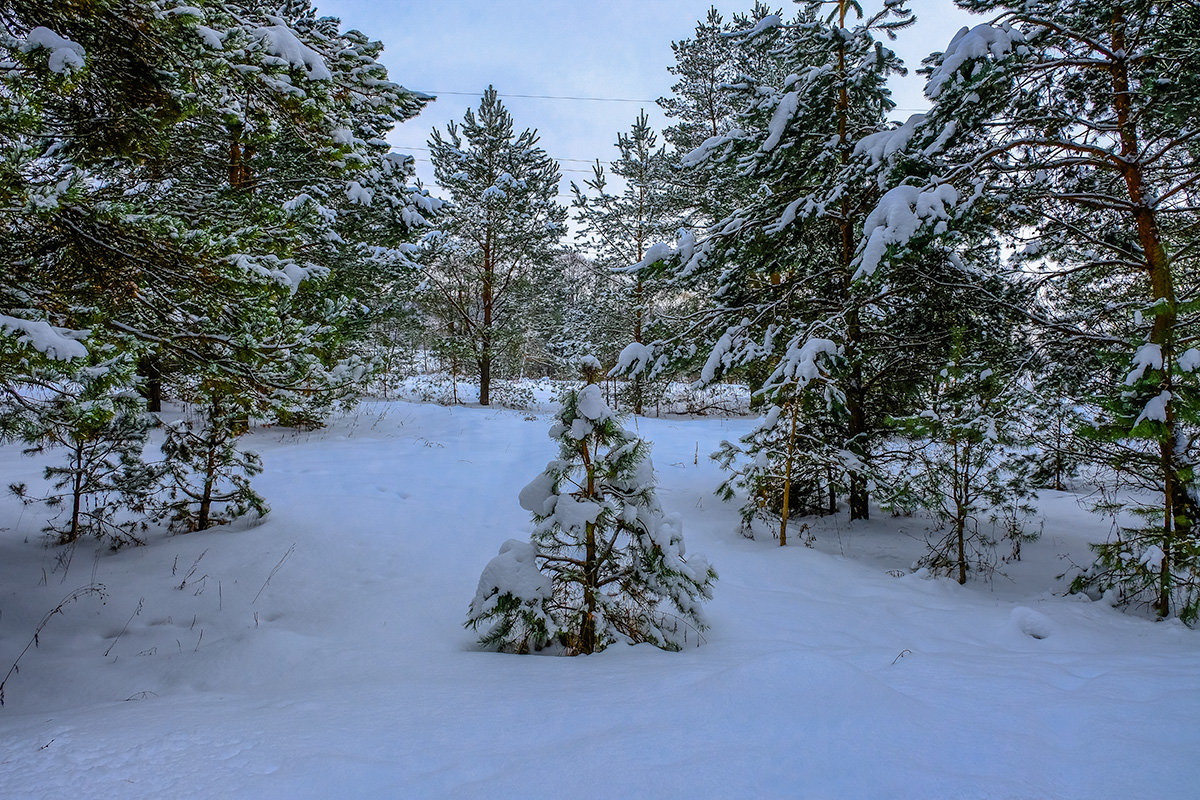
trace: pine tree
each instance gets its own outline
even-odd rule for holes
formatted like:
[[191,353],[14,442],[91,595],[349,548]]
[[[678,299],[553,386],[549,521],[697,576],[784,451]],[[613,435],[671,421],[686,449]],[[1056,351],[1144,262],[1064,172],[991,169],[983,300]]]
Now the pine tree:
[[1021,416],[1027,395],[1018,382],[1021,373],[1015,367],[1013,353],[993,353],[993,360],[967,350],[959,337],[950,359],[924,395],[923,409],[898,423],[898,431],[908,438],[908,451],[900,459],[901,484],[896,493],[901,504],[929,509],[945,531],[941,539],[929,542],[929,551],[920,562],[933,571],[944,571],[963,585],[969,571],[992,566],[996,530],[1012,544],[1011,558],[1019,558],[1021,543],[1037,538],[1025,524],[1033,510],[1028,501],[1034,496],[1029,484],[1030,462],[1024,446]]
[[692,38],[671,42],[676,62],[667,69],[677,80],[671,87],[672,96],[658,99],[658,106],[675,123],[664,130],[664,138],[672,147],[670,155],[675,165],[671,187],[677,215],[697,227],[714,223],[735,209],[746,192],[753,192],[755,186],[740,180],[734,164],[711,163],[697,170],[687,156],[709,141],[739,134],[744,100],[735,89],[747,77],[765,82],[782,80],[786,72],[762,39],[746,39],[735,34],[756,28],[765,21],[769,25],[781,12],[757,1],[747,14],[735,14],[728,21],[714,6],[709,9],[704,19],[697,21]]
[[250,487],[250,478],[262,472],[262,462],[256,453],[237,449],[237,441],[246,431],[245,411],[213,391],[201,407],[199,423],[190,419],[183,419],[166,426],[162,450],[164,457],[167,497],[160,510],[160,516],[168,519],[169,528],[177,532],[197,531],[228,523],[252,512],[256,518],[264,518],[269,511],[266,501]]
[[52,485],[49,495],[32,497],[24,484],[14,484],[9,488],[26,503],[40,502],[57,512],[44,529],[62,544],[74,543],[84,536],[93,536],[115,547],[143,543],[139,533],[146,530],[160,474],[159,468],[142,460],[150,426],[150,418],[138,408],[136,400],[123,391],[123,377],[127,377],[133,366],[128,357],[117,356],[112,363],[93,363],[73,376],[74,380],[45,381],[41,386],[41,400],[36,414],[23,414],[8,421],[17,426],[14,432],[34,444],[25,454],[63,454],[63,461],[45,466],[43,477]]
[[435,129],[429,141],[437,183],[449,192],[452,204],[441,224],[444,236],[431,240],[425,263],[432,312],[444,320],[447,333],[469,344],[478,370],[481,405],[489,405],[493,369],[499,350],[522,334],[517,324],[516,302],[535,267],[553,263],[567,210],[555,202],[560,174],[557,164],[538,145],[537,131],[527,129],[515,135],[512,116],[500,101],[494,87],[486,89],[477,110],[468,109],[461,125],[451,122],[445,132]]
[[158,406],[164,393],[207,405],[196,388],[217,375],[224,390],[250,415],[315,419],[337,399],[352,398],[369,372],[368,355],[355,342],[371,319],[366,305],[383,269],[395,270],[393,254],[437,206],[422,190],[407,185],[412,162],[389,153],[384,137],[394,123],[413,116],[427,99],[391,82],[376,58],[382,46],[357,32],[343,32],[337,19],[317,16],[307,0],[234,3],[210,0],[169,8],[153,0],[72,0],[66,3],[13,2],[1,10],[5,32],[0,37],[0,200],[8,212],[0,218],[0,243],[13,265],[0,279],[0,403],[6,416],[27,416],[33,429],[41,409],[28,402],[29,388],[50,379],[79,387],[87,357],[114,365],[113,352],[130,355],[143,375],[119,375]]
[[905,125],[905,168],[913,177],[884,196],[862,252],[865,269],[903,250],[913,231],[953,228],[986,218],[1015,250],[1014,266],[1038,283],[1043,303],[1029,314],[1051,338],[1074,345],[1076,361],[1097,366],[1072,392],[1096,423],[1089,432],[1097,454],[1159,496],[1148,527],[1122,532],[1118,540],[1099,547],[1099,564],[1075,582],[1077,589],[1115,588],[1120,600],[1151,605],[1159,616],[1177,615],[1190,621],[1200,615],[1196,525],[1200,512],[1194,487],[1197,434],[1196,361],[1189,346],[1195,334],[1195,200],[1196,148],[1192,122],[1200,111],[1200,58],[1193,47],[1198,18],[1194,4],[1143,0],[1041,0],[1021,4],[996,0],[960,0],[963,8],[998,14],[992,22],[962,30],[930,63],[926,93],[935,103],[932,112]]
[[[741,76],[735,91],[740,100],[736,127],[707,141],[683,160],[719,175],[733,164],[738,172],[733,194],[741,204],[698,236],[688,233],[665,259],[677,280],[715,283],[715,306],[678,340],[660,342],[655,348],[687,359],[700,335],[705,341],[702,383],[739,371],[751,378],[756,396],[769,405],[786,407],[785,419],[799,414],[795,428],[805,437],[822,436],[819,446],[801,445],[774,424],[722,456],[728,465],[743,453],[752,463],[760,454],[771,463],[742,468],[750,517],[756,508],[783,516],[793,486],[847,496],[851,520],[869,516],[869,484],[883,475],[873,466],[873,451],[888,432],[888,418],[904,413],[949,347],[954,321],[982,314],[970,286],[987,280],[987,249],[971,253],[965,240],[923,252],[883,275],[861,269],[857,244],[882,189],[875,156],[879,138],[895,135],[885,115],[893,105],[885,81],[901,69],[898,59],[875,38],[894,35],[913,21],[902,3],[890,3],[876,15],[856,20],[856,3],[804,3],[793,21],[769,15],[735,38],[757,55],[763,74]],[[788,492],[759,485],[770,475],[789,485]],[[816,457],[795,459],[797,450]],[[757,504],[772,497],[766,510]]]
[[[628,318],[627,342],[642,345],[649,341],[654,318],[656,294],[662,294],[662,287],[639,266],[651,245],[670,237],[677,226],[676,200],[669,183],[671,164],[665,146],[660,146],[643,110],[627,133],[618,133],[616,145],[620,156],[608,166],[623,186],[620,194],[609,193],[607,172],[598,161],[595,166],[593,178],[584,181],[584,189],[572,182],[573,203],[585,242],[596,253],[598,263],[612,270],[613,291],[624,296],[622,316]],[[631,375],[629,398],[633,413],[640,416],[648,399],[648,386],[645,371]]]
[[491,626],[480,640],[483,644],[524,653],[556,640],[568,654],[591,654],[617,641],[646,642],[675,651],[705,628],[699,603],[709,598],[716,574],[700,556],[686,558],[678,517],[665,515],[655,493],[655,478],[646,443],[621,427],[619,417],[604,403],[599,386],[593,382],[601,365],[593,358],[585,363],[589,384],[568,394],[549,434],[559,442],[560,455],[520,493],[521,507],[532,513],[536,528],[529,544],[509,540],[484,571],[466,623],[468,627]]

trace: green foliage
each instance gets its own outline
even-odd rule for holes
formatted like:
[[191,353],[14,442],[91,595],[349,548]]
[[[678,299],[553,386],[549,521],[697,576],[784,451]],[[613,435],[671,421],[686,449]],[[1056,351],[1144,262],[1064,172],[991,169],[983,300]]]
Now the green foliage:
[[260,519],[270,511],[266,503],[250,486],[250,478],[262,472],[262,462],[256,453],[237,449],[237,440],[247,431],[245,412],[214,394],[203,408],[199,423],[187,418],[166,426],[162,452],[164,456],[167,497],[160,514],[167,518],[171,531],[189,532],[231,522],[248,514]]
[[935,572],[944,572],[965,584],[969,571],[986,570],[994,566],[994,549],[1000,537],[1011,543],[1011,558],[1019,558],[1021,544],[1037,538],[1026,522],[1034,511],[1029,502],[1034,496],[1029,481],[1030,464],[1019,422],[1026,410],[1027,396],[1017,383],[1020,374],[1002,366],[992,369],[981,353],[965,350],[959,337],[953,361],[948,362],[923,398],[923,408],[916,414],[896,421],[896,429],[909,443],[898,464],[899,477],[890,504],[906,508],[920,507],[931,512],[945,533],[942,538],[929,541],[929,550],[920,563]]
[[559,442],[559,455],[520,495],[521,506],[532,513],[535,525],[530,544],[510,541],[484,572],[466,624],[473,629],[487,622],[492,625],[480,640],[483,644],[517,652],[541,648],[553,640],[568,654],[594,653],[615,642],[648,642],[673,651],[698,638],[705,626],[699,604],[710,597],[716,574],[701,557],[685,558],[678,518],[665,515],[655,495],[655,481],[647,444],[622,427],[619,419],[604,403],[596,383],[567,393],[550,435]]

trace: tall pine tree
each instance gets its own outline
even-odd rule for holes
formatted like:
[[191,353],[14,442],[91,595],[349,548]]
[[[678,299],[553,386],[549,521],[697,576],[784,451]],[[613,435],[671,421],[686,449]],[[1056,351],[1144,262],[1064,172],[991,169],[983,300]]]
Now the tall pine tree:
[[436,180],[450,194],[451,206],[440,224],[443,235],[434,239],[426,254],[426,272],[432,311],[445,320],[447,334],[470,347],[480,383],[479,403],[489,406],[493,370],[498,352],[509,339],[520,334],[517,302],[535,269],[552,263],[565,228],[566,209],[555,201],[560,175],[558,164],[539,147],[537,131],[529,129],[515,134],[513,119],[491,86],[484,93],[477,110],[468,109],[461,124],[451,122],[444,132],[435,128],[429,141]]

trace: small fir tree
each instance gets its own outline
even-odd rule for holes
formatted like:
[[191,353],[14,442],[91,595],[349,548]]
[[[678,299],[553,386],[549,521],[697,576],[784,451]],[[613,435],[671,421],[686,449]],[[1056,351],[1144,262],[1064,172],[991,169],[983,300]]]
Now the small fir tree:
[[686,558],[678,517],[665,515],[655,493],[655,478],[646,443],[621,426],[619,417],[604,403],[599,386],[593,383],[601,365],[593,358],[587,365],[588,385],[568,393],[549,435],[560,443],[560,455],[520,493],[521,506],[532,513],[536,526],[529,544],[509,540],[484,570],[465,625],[473,629],[490,624],[479,642],[505,651],[526,652],[556,641],[567,654],[592,654],[617,641],[646,642],[675,651],[706,626],[699,603],[710,598],[716,573],[701,556]]
[[985,366],[980,359],[964,355],[959,347],[958,357],[948,363],[927,393],[925,406],[919,413],[898,422],[899,431],[908,436],[909,448],[902,459],[904,479],[895,496],[901,506],[926,508],[941,525],[942,538],[929,541],[929,550],[919,563],[935,572],[944,572],[964,585],[973,566],[990,566],[998,539],[991,534],[998,529],[1012,547],[1010,560],[1019,559],[1021,543],[1038,538],[1024,523],[1033,510],[1028,501],[1035,495],[1030,486],[1030,459],[1022,446],[1018,405],[1022,393],[1010,375],[1002,375]]
[[237,449],[238,440],[247,430],[246,410],[214,394],[205,405],[199,424],[186,419],[167,426],[165,439],[162,446],[169,498],[161,512],[168,518],[171,529],[180,532],[196,531],[228,523],[251,512],[261,519],[270,511],[264,499],[251,488],[250,478],[262,472],[261,460],[256,453]]

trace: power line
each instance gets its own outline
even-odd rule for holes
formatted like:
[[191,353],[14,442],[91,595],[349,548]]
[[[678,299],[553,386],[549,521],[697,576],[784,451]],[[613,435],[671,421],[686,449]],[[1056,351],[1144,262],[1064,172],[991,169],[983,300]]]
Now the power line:
[[[658,100],[627,98],[623,98],[588,96],[571,96],[507,93],[496,93],[500,97],[572,101],[639,103],[657,105]],[[424,90],[420,93],[435,96],[443,95],[480,97],[482,92],[442,91]],[[913,108],[895,107],[890,111],[901,112],[921,113],[928,111],[928,108]]]
[[[588,170],[564,168],[560,168],[559,172],[594,175],[594,170]],[[432,160],[428,158],[420,158],[413,156],[413,160],[425,163],[432,163]],[[398,148],[402,152],[404,148]]]
[[[564,96],[508,93],[497,93],[498,97],[576,101],[613,102],[657,104],[657,100],[585,96]],[[476,97],[481,96],[481,92],[442,91],[422,90],[421,93],[435,96],[444,95],[467,96]]]
[[[496,93],[500,97],[573,101],[606,102],[640,103],[657,105],[658,100],[588,96],[573,96],[503,93]],[[434,96],[445,95],[477,97],[481,96],[482,92],[442,91],[425,90],[420,93]],[[891,112],[923,113],[929,111],[929,108],[916,108],[894,107]]]
[[[596,159],[557,158],[551,156],[555,160],[561,162],[570,162],[590,164],[594,164]],[[424,147],[400,145],[394,145],[396,149],[402,152],[409,150],[414,150],[426,152],[431,152],[429,148]],[[586,172],[591,172],[591,169]]]

